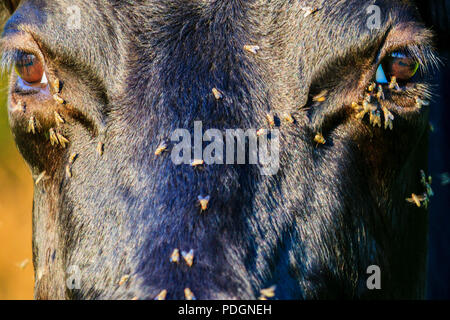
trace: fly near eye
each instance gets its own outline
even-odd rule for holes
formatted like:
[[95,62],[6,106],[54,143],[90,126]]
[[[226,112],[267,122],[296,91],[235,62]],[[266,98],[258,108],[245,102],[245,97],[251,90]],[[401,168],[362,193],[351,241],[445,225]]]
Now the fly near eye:
[[[380,65],[387,79],[390,79],[395,76],[398,81],[407,81],[411,79],[416,73],[419,67],[419,63],[416,59],[405,54],[401,52],[394,52],[385,58]],[[382,80],[382,78],[379,79]]]
[[15,67],[16,73],[25,81],[32,84],[37,83],[42,81],[45,75],[44,72],[44,68],[42,63],[35,55],[28,53],[24,52],[20,52],[16,58]]

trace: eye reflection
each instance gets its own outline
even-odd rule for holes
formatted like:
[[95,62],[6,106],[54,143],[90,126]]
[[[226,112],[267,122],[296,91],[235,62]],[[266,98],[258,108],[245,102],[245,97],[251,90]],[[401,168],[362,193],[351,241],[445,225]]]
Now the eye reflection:
[[27,82],[32,84],[40,82],[44,76],[44,68],[41,61],[34,55],[29,53],[24,52],[20,52],[16,60],[15,67],[16,72],[20,77],[22,79]]
[[419,63],[413,58],[406,55],[400,52],[395,52],[383,60],[382,64],[381,64],[387,78],[388,79],[394,76],[400,81],[407,81],[411,79],[416,73],[419,67]]

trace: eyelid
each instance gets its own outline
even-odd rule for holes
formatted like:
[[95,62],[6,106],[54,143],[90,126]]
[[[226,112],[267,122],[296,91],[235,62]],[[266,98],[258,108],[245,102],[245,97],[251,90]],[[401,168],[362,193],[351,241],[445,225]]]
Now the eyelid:
[[432,47],[428,45],[418,44],[412,44],[400,47],[394,47],[383,56],[380,58],[379,63],[384,59],[389,56],[399,54],[409,57],[413,59],[419,63],[419,68],[423,73],[427,73],[438,68],[440,61],[434,51]]
[[434,70],[441,63],[434,51],[432,44],[432,35],[431,31],[416,23],[403,23],[405,24],[400,24],[392,28],[387,35],[383,46],[378,56],[376,63],[377,65],[381,63],[383,59],[396,52],[400,52],[408,55],[416,60],[419,64],[422,71],[426,72],[430,70]]
[[24,52],[35,55],[41,62],[45,65],[44,57],[38,45],[31,35],[27,33],[23,32],[15,32],[6,36],[5,36],[0,39],[0,50],[2,54],[1,65],[4,70],[9,70],[14,66],[16,59],[20,52]]

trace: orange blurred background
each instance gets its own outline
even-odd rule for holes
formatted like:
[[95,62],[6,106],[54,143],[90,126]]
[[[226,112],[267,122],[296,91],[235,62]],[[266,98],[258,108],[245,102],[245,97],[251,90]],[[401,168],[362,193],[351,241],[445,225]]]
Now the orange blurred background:
[[34,278],[32,262],[32,206],[33,182],[30,171],[16,148],[8,125],[7,108],[7,75],[3,74],[0,78],[0,201],[0,300],[7,299],[33,299]]

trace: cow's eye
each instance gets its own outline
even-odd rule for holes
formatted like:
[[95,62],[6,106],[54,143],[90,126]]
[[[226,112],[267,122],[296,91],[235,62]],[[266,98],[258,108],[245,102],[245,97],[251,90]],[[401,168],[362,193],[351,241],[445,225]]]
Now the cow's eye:
[[44,68],[42,62],[34,55],[30,53],[23,52],[19,52],[16,59],[15,64],[15,69],[20,78],[28,83],[33,84],[38,83],[42,83],[43,78],[45,77]]
[[411,57],[405,53],[399,52],[395,52],[384,58],[378,67],[376,78],[377,83],[387,83],[392,77],[396,77],[397,81],[405,82],[411,79],[416,73],[419,67],[419,62],[415,58]]

